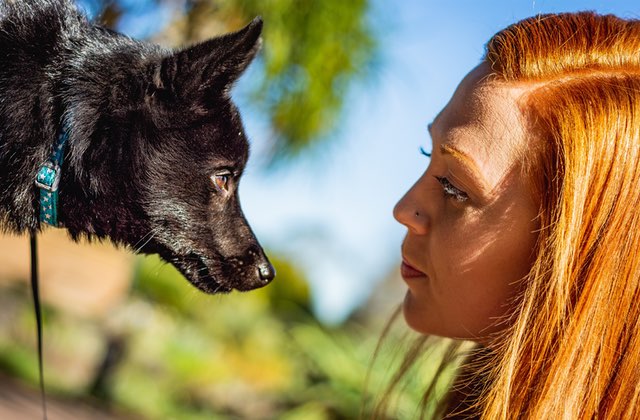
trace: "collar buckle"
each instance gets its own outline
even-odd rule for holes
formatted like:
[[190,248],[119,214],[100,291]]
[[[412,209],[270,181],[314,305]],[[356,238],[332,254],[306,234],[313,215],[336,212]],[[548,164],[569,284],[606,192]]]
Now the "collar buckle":
[[49,161],[42,164],[37,173],[35,183],[37,187],[50,192],[54,192],[58,190],[59,184],[61,177],[61,173],[60,166]]

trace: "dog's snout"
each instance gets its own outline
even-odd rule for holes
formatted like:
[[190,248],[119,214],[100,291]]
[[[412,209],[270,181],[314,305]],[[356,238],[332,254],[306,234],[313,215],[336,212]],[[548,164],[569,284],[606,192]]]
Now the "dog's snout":
[[276,274],[275,269],[269,261],[266,261],[259,264],[258,267],[259,277],[263,282],[268,283],[274,279]]

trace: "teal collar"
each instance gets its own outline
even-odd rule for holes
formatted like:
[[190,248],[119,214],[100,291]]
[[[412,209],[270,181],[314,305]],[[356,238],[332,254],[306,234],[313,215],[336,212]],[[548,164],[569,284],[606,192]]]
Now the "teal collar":
[[45,223],[55,227],[59,227],[58,218],[58,189],[61,176],[61,170],[63,161],[65,145],[69,136],[67,128],[63,127],[53,151],[48,159],[40,166],[36,176],[35,184],[39,189],[40,194],[39,205],[39,219],[41,223]]

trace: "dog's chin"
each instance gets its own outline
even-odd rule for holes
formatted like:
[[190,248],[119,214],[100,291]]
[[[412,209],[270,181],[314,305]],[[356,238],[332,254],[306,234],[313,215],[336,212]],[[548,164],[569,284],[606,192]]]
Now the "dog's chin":
[[186,256],[172,259],[173,264],[189,282],[203,292],[208,294],[227,293],[231,292],[233,288],[225,284],[219,279],[212,275],[208,267],[205,263],[202,258],[195,254],[191,254]]

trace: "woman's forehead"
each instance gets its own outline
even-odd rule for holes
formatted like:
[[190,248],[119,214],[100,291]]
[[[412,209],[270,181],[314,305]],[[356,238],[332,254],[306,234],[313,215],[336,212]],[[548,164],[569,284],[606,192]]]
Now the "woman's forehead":
[[444,144],[453,147],[473,159],[476,166],[490,185],[497,186],[508,171],[517,163],[526,145],[525,121],[518,104],[519,99],[525,90],[521,85],[517,87],[489,81],[490,70],[488,64],[484,63],[471,71],[461,82],[450,101],[434,121],[432,128],[434,139],[434,147],[440,147]]

